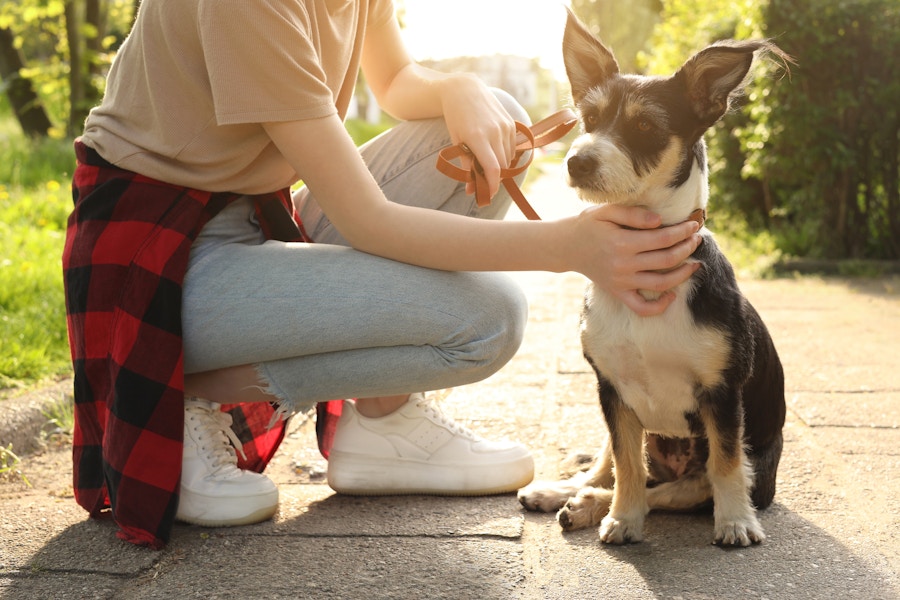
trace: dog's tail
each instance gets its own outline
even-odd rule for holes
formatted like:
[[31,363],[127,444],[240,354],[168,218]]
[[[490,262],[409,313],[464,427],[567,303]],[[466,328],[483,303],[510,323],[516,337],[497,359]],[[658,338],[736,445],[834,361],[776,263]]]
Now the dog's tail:
[[754,469],[754,482],[750,498],[757,509],[766,509],[773,501],[776,488],[776,476],[783,446],[783,434],[779,431],[777,435],[772,439],[770,444],[758,452],[754,449],[750,456]]

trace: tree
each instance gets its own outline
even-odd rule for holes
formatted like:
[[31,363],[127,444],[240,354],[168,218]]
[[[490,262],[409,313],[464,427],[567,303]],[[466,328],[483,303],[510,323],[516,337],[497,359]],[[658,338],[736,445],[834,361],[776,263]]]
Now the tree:
[[726,116],[710,137],[711,201],[716,214],[742,215],[752,227],[771,230],[782,253],[827,258],[900,258],[900,167],[898,160],[900,133],[900,4],[895,0],[738,0],[726,4],[713,0],[665,0],[664,16],[655,30],[649,69],[656,73],[671,73],[688,55],[719,38],[769,37],[798,60],[789,77],[780,77],[777,64],[764,63],[755,68],[740,109]]
[[107,0],[66,0],[65,10],[66,24],[66,32],[69,50],[69,88],[70,108],[67,131],[70,136],[74,136],[81,129],[90,109],[98,103],[101,97],[100,82],[95,82],[104,65],[101,57],[103,50],[103,36],[106,30]]
[[571,0],[572,11],[582,20],[592,33],[601,39],[614,53],[623,72],[636,72],[640,65],[639,57],[646,48],[651,35],[663,9],[662,0],[635,0],[631,2],[618,2],[614,0]]
[[800,59],[791,86],[776,86],[764,101],[768,108],[762,132],[770,138],[765,153],[758,146],[748,153],[747,164],[770,181],[777,205],[789,224],[813,220],[817,224],[804,242],[811,253],[830,258],[900,258],[900,214],[898,146],[900,130],[900,4],[895,0],[831,0],[827,2],[806,0],[771,0],[761,12],[767,31],[787,32],[780,41],[783,48]]
[[[5,28],[13,40],[0,38],[0,49],[10,46],[17,51],[20,65],[17,71],[20,78],[29,82],[32,91],[37,90],[38,99],[33,105],[42,106],[51,123],[62,124],[67,135],[74,136],[80,131],[87,113],[101,98],[104,84],[104,72],[111,62],[114,49],[129,31],[139,0],[21,0],[0,3],[0,28]],[[53,133],[52,127],[39,134]],[[6,93],[11,93],[7,82]]]
[[0,27],[0,78],[4,82],[4,86],[11,105],[23,131],[28,137],[42,137],[47,135],[52,125],[43,105],[35,92],[31,81],[20,74],[25,66],[21,55],[15,44],[15,38],[13,34],[8,28]]

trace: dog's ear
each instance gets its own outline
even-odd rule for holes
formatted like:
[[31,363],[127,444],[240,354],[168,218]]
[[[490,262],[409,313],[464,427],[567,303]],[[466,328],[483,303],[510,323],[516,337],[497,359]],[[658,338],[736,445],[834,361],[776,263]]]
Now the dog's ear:
[[767,50],[775,46],[765,41],[739,41],[728,40],[718,42],[699,52],[686,61],[675,75],[683,81],[693,110],[703,124],[708,127],[717,121],[728,109],[732,98],[738,95],[742,84],[752,64],[755,52],[759,50]]
[[568,8],[568,16],[563,39],[563,50],[564,64],[571,87],[574,103],[579,104],[588,90],[606,80],[619,72],[619,67],[611,51],[606,48],[586,27]]

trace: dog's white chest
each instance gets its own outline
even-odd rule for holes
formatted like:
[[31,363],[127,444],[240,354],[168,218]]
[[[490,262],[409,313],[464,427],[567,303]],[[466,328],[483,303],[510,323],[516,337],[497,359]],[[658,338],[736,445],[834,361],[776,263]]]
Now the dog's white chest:
[[639,317],[617,300],[594,286],[589,286],[582,323],[582,341],[585,351],[603,376],[612,382],[624,403],[634,410],[646,430],[667,436],[686,437],[692,435],[685,415],[696,411],[698,389],[712,387],[720,381],[722,372],[728,361],[728,341],[724,333],[716,329],[696,326],[692,318],[686,301],[689,291],[688,283],[675,290],[676,299],[661,316]]

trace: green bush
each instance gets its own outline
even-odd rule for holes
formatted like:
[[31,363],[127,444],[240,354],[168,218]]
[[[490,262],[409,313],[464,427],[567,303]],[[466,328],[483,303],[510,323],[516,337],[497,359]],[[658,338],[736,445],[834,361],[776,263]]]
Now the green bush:
[[779,44],[798,59],[791,82],[781,82],[765,96],[755,87],[757,96],[748,108],[755,127],[742,130],[741,139],[747,150],[746,170],[770,187],[779,230],[785,235],[804,227],[809,232],[809,255],[830,258],[900,259],[900,197],[898,193],[900,128],[900,4],[895,0],[861,0],[797,1],[771,0],[762,13],[767,32],[778,37]]
[[731,218],[745,219],[752,232],[769,231],[781,253],[811,257],[900,259],[900,210],[898,150],[900,136],[900,4],[895,0],[770,0],[766,2],[719,3],[714,0],[666,0],[661,23],[654,33],[652,55],[643,58],[651,72],[670,73],[690,54],[718,38],[769,37],[798,61],[788,77],[778,73],[780,65],[769,63],[757,66],[740,110],[726,116],[710,136],[711,208]]

